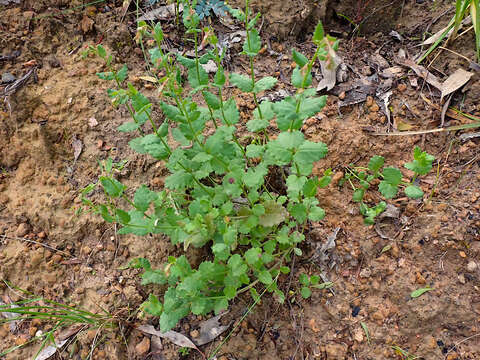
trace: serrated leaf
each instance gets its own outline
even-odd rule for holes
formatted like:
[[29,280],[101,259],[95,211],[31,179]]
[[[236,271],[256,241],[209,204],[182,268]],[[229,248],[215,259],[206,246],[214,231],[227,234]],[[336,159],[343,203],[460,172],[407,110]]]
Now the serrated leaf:
[[144,302],[141,306],[142,309],[146,312],[152,315],[157,317],[161,315],[163,309],[163,305],[162,304],[155,295],[151,294],[150,293],[148,300]]
[[419,147],[415,147],[414,152],[414,161],[403,165],[408,169],[420,175],[426,175],[432,168],[432,164],[435,159],[435,157],[423,151]]
[[124,64],[121,69],[117,72],[117,78],[119,82],[123,82],[127,77],[128,71],[127,65],[125,64]]
[[295,175],[291,174],[293,175],[289,175],[286,181],[287,189],[287,193],[289,198],[295,201],[299,201],[300,192],[302,191],[304,186],[308,179],[304,176],[299,177]]
[[138,129],[140,125],[138,123],[134,122],[128,122],[124,123],[118,127],[117,128],[118,131],[123,132],[130,132],[134,131]]
[[419,199],[423,197],[424,193],[422,189],[417,186],[413,185],[410,185],[406,187],[404,191],[407,196],[412,199]]
[[175,190],[182,190],[193,185],[193,179],[192,175],[182,170],[178,170],[180,171],[177,171],[173,174],[167,177],[165,181],[165,186],[170,189]]
[[262,271],[258,273],[258,280],[264,284],[267,285],[269,285],[273,283],[273,280],[271,275],[269,271],[265,270]]
[[232,97],[224,103],[223,111],[224,111],[225,116],[224,120],[220,112],[220,116],[225,124],[232,125],[238,123],[238,122],[240,118],[240,114],[235,101],[233,97]]
[[323,220],[326,214],[325,215],[325,210],[322,208],[317,206],[313,206],[309,211],[308,215],[308,219],[312,221],[319,221]]
[[434,290],[433,288],[428,288],[428,287],[426,288],[421,288],[414,291],[410,294],[411,298],[416,298],[420,296],[429,291]]
[[109,196],[113,197],[117,197],[121,196],[126,188],[126,186],[121,183],[117,180],[111,177],[105,177],[103,176],[99,178],[99,179],[105,191]]
[[396,196],[396,195],[398,192],[398,187],[397,185],[393,185],[385,181],[381,181],[379,185],[379,190],[383,196],[387,199],[391,199]]
[[262,252],[260,248],[256,247],[252,248],[251,248],[245,252],[244,256],[247,263],[253,266],[255,266],[259,261],[261,257]]
[[107,55],[105,48],[100,44],[98,44],[97,47],[97,52],[99,56],[105,59]]
[[298,204],[290,205],[289,207],[289,211],[292,216],[302,225],[305,221],[307,217],[307,211],[306,206],[302,203],[296,203]]
[[[299,115],[302,120],[311,117],[321,111],[326,104],[326,101],[327,97],[325,96],[321,96],[319,97],[311,97],[304,99],[301,103],[299,111]],[[302,124],[300,124],[299,128],[300,128]]]
[[266,227],[271,227],[279,224],[287,218],[288,214],[287,210],[281,205],[276,203],[274,200],[268,200],[264,202],[265,213],[259,217],[259,225]]
[[136,191],[134,197],[134,203],[137,209],[145,212],[148,208],[151,202],[155,201],[158,197],[157,193],[156,193],[152,191],[145,185],[141,185]]
[[221,105],[220,99],[215,95],[212,93],[208,91],[203,91],[202,94],[205,100],[209,107],[215,110],[220,109]]
[[299,131],[295,131],[291,132],[283,132],[279,134],[276,140],[277,143],[281,146],[287,149],[293,149],[298,148],[305,142],[303,133]]
[[263,155],[265,148],[261,145],[251,144],[246,147],[246,153],[247,157],[252,158],[254,158],[259,157]]
[[307,140],[300,145],[298,149],[293,158],[295,162],[302,163],[312,163],[317,161],[325,157],[328,151],[326,144],[319,142],[312,142]]
[[261,39],[260,37],[257,29],[251,29],[248,33],[243,46],[243,51],[246,55],[250,56],[254,56],[257,55],[261,48]]
[[230,76],[230,83],[238,87],[241,91],[246,92],[252,92],[254,85],[253,87],[252,79],[248,76],[235,73],[231,73]]
[[214,84],[215,86],[220,88],[223,87],[226,81],[226,79],[223,67],[221,66],[220,66],[217,71],[214,77]]
[[269,76],[267,76],[255,82],[255,84],[253,90],[254,93],[258,93],[262,91],[268,90],[274,87],[277,82],[277,79],[273,77]]
[[383,170],[383,181],[389,184],[396,186],[400,184],[402,178],[402,174],[399,169],[392,167],[388,167]]
[[368,166],[369,170],[370,170],[375,173],[376,173],[383,167],[385,159],[381,156],[373,156],[370,160]]

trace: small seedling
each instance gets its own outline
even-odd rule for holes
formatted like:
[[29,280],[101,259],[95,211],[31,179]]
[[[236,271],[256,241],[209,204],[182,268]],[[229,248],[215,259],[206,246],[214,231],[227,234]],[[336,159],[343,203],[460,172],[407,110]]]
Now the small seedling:
[[420,296],[429,291],[435,290],[432,288],[427,287],[425,288],[421,288],[414,291],[410,294],[411,298],[416,298]]
[[316,275],[309,276],[303,273],[299,275],[299,281],[302,286],[300,290],[300,293],[304,299],[308,299],[311,296],[312,292],[311,288],[318,289],[327,289],[333,286],[332,282],[319,283],[320,277]]
[[408,183],[402,180],[403,175],[400,170],[394,167],[384,167],[385,159],[381,156],[373,156],[370,160],[367,168],[358,166],[352,164],[346,168],[345,174],[344,178],[340,181],[340,186],[347,182],[350,184],[353,190],[353,201],[360,203],[360,211],[364,218],[365,224],[373,224],[375,217],[383,212],[386,207],[386,202],[382,201],[371,208],[363,202],[365,194],[374,182],[378,182],[378,189],[385,199],[391,199],[398,195],[400,189],[403,189],[406,196],[412,199],[418,199],[423,197],[424,193],[422,189],[414,183],[419,176],[428,174],[432,168],[432,164],[435,158],[418,147],[415,147],[413,155],[414,161],[405,164],[404,167],[414,172],[413,178]]

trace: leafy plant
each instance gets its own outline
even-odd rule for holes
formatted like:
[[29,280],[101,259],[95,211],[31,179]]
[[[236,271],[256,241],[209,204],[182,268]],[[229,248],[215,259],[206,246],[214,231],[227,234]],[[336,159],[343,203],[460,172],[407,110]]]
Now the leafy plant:
[[[262,47],[259,33],[255,26],[261,14],[250,17],[247,0],[245,12],[236,9],[235,17],[245,23],[246,36],[242,52],[250,61],[250,75],[233,73],[228,76],[229,83],[252,96],[255,106],[252,117],[245,125],[252,134],[248,141],[238,135],[240,116],[234,97],[226,99],[223,93],[227,78],[217,46],[218,40],[211,29],[205,28],[202,44],[213,44],[213,49],[200,56],[198,52],[200,16],[188,3],[184,9],[183,23],[192,39],[196,56],[192,59],[162,51],[163,32],[160,23],[152,26],[140,21],[138,30],[140,39],[153,38],[156,46],[149,50],[153,78],[158,72],[164,75],[155,78],[161,93],[160,107],[166,119],[159,123],[152,115],[152,102],[131,84],[125,84],[127,77],[126,65],[117,69],[112,63],[112,58],[101,45],[89,49],[105,60],[106,71],[98,74],[100,78],[113,81],[116,87],[107,91],[114,106],[125,106],[134,120],[121,125],[118,130],[137,134],[128,144],[139,154],[147,154],[160,161],[164,161],[171,175],[166,178],[164,191],[155,192],[143,185],[136,190],[132,200],[127,194],[127,187],[107,171],[97,182],[84,189],[84,203],[109,222],[121,224],[120,234],[144,235],[161,233],[169,237],[173,244],[182,244],[185,251],[190,247],[208,247],[211,255],[198,266],[192,266],[185,255],[170,258],[158,269],[153,269],[147,259],[136,259],[129,266],[143,269],[142,283],[167,285],[162,301],[152,293],[143,305],[143,310],[160,317],[161,331],[169,330],[190,313],[198,314],[217,313],[227,308],[230,301],[240,294],[248,291],[257,303],[260,298],[255,286],[260,283],[281,302],[285,297],[276,282],[280,274],[290,270],[282,264],[302,253],[298,246],[305,239],[304,230],[309,221],[321,221],[325,215],[316,197],[318,188],[327,186],[331,179],[331,171],[326,171],[322,179],[312,175],[313,164],[327,155],[327,145],[306,139],[300,130],[305,120],[319,112],[325,106],[326,96],[317,96],[312,84],[312,67],[317,59],[329,61],[339,44],[335,39],[325,34],[321,24],[317,25],[313,37],[317,49],[311,59],[293,49],[293,59],[297,65],[292,74],[292,83],[297,89],[296,94],[277,102],[258,101],[258,94],[274,87],[277,80],[270,76],[256,79],[254,59]],[[102,186],[108,202],[95,204],[88,196],[97,186]],[[202,65],[213,59],[219,68],[211,80]],[[274,176],[282,178],[283,186],[273,187],[268,180]],[[201,94],[205,102],[205,107],[193,99],[194,94]],[[180,64],[186,70],[189,91],[184,83]],[[203,133],[207,126],[214,130],[210,136]],[[275,124],[279,135],[271,136]],[[131,208],[122,210],[126,203]]]
[[210,16],[212,11],[217,17],[224,16],[228,10],[229,12],[229,7],[225,4],[224,0],[199,0],[196,5],[195,10],[201,20],[202,19]]
[[319,276],[315,275],[309,276],[303,273],[299,275],[299,281],[302,286],[300,290],[300,293],[304,299],[306,299],[310,297],[312,293],[311,288],[320,289],[327,289],[333,286],[333,282],[328,282],[320,283],[319,280],[320,280]]
[[404,167],[414,172],[414,176],[409,183],[402,180],[403,175],[400,170],[394,167],[384,167],[385,159],[381,156],[373,156],[370,160],[367,168],[351,165],[346,168],[346,172],[344,177],[339,184],[342,185],[346,182],[350,184],[353,190],[353,201],[360,203],[360,211],[364,218],[365,224],[373,224],[375,217],[384,211],[386,207],[386,203],[382,201],[377,204],[373,207],[369,207],[363,201],[366,192],[374,182],[378,183],[378,189],[385,199],[391,199],[396,197],[401,187],[403,188],[405,195],[412,199],[417,199],[422,198],[424,194],[421,188],[415,185],[416,177],[428,174],[432,168],[432,164],[435,158],[418,147],[416,147],[413,154],[414,160],[404,165]]

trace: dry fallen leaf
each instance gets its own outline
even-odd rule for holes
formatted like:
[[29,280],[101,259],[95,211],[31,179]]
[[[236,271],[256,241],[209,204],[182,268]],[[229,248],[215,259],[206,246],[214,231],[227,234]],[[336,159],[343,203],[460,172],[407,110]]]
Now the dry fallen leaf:
[[157,336],[161,338],[164,338],[169,340],[175,344],[181,347],[186,347],[198,350],[198,347],[188,338],[184,335],[180,333],[171,330],[164,333],[155,329],[153,325],[142,325],[137,327],[138,330],[150,335]]
[[[144,15],[140,17],[137,21],[146,20],[146,21],[159,20],[166,20],[175,16],[175,11],[176,5],[177,4],[173,3],[172,4],[160,7],[145,13]],[[180,14],[183,10],[183,5],[179,3],[179,7],[178,9]]]
[[83,147],[81,140],[80,140],[75,136],[73,137],[72,146],[74,150],[74,162],[75,164],[82,151]]
[[195,339],[195,343],[199,346],[203,345],[212,341],[226,330],[229,328],[230,324],[226,325],[222,325],[218,320],[227,313],[225,312],[209,319],[205,321],[200,324],[199,336]]
[[31,360],[46,360],[55,354],[61,347],[67,343],[68,339],[56,343],[55,345],[50,345],[46,347],[34,358]]
[[92,19],[85,15],[84,15],[80,23],[80,27],[84,34],[88,32],[93,28],[94,22]]
[[467,71],[459,68],[444,81],[442,85],[441,94],[441,99],[442,99],[449,94],[457,90],[467,83],[473,75],[473,73]]

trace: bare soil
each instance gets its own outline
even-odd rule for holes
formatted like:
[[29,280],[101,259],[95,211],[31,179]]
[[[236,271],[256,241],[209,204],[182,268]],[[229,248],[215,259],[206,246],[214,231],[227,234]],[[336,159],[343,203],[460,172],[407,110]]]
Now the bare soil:
[[[391,348],[397,346],[423,359],[480,359],[480,150],[478,137],[462,143],[457,132],[412,136],[373,136],[370,130],[387,131],[385,116],[377,106],[363,102],[338,109],[341,94],[332,90],[326,107],[302,128],[307,137],[327,143],[330,154],[314,168],[318,174],[331,167],[338,175],[348,163],[366,164],[372,155],[383,155],[389,165],[400,167],[410,159],[416,144],[437,158],[435,169],[419,183],[427,195],[423,200],[396,199],[388,202],[401,212],[396,219],[383,218],[376,226],[366,227],[348,188],[334,184],[318,193],[318,198],[328,215],[320,225],[308,229],[303,255],[292,264],[292,276],[280,279],[280,286],[289,296],[284,306],[267,297],[243,321],[217,355],[217,359],[405,359]],[[19,78],[35,65],[38,75],[0,104],[0,280],[0,300],[8,304],[24,297],[8,283],[46,298],[99,313],[99,306],[123,318],[135,310],[155,288],[142,287],[136,271],[121,268],[136,257],[147,257],[154,267],[180,251],[160,236],[149,237],[117,236],[115,228],[92,214],[75,214],[80,205],[80,190],[99,176],[98,161],[110,157],[129,161],[118,177],[133,190],[142,183],[158,191],[168,173],[161,164],[129,150],[128,137],[116,131],[116,127],[128,119],[126,111],[113,109],[105,92],[110,84],[97,78],[96,73],[103,70],[100,62],[93,58],[82,59],[81,52],[89,45],[101,43],[116,56],[117,62],[129,65],[129,81],[154,100],[157,91],[139,78],[145,71],[142,52],[135,43],[135,15],[132,7],[122,20],[122,1],[107,1],[84,7],[81,1],[29,0],[0,7],[0,56],[10,56],[0,63],[0,74],[9,73]],[[315,1],[296,2],[252,1],[253,8],[266,14],[261,35],[270,48],[258,59],[257,73],[278,76],[281,80],[276,90],[289,88],[291,47],[311,54],[311,33],[317,20],[323,18],[334,35],[343,37],[339,52],[349,69],[369,76],[376,72],[375,53],[395,67],[394,56],[401,48],[413,56],[426,29],[434,33],[446,25],[453,11],[438,19],[450,6],[450,1],[399,1],[384,9],[381,1],[332,1],[320,8]],[[407,124],[414,130],[440,126],[439,98],[429,86],[405,71],[405,76],[393,79],[390,108],[393,124]],[[107,332],[93,352],[93,359],[201,359],[196,351],[181,356],[176,346],[164,340],[160,353],[140,352],[145,336],[132,328]],[[475,72],[469,83],[452,97],[451,104],[472,115],[480,116],[480,72]],[[0,351],[24,342],[34,334],[51,326],[46,322],[24,323],[13,332],[7,324],[0,326]],[[429,70],[443,79],[460,67],[468,70],[469,62],[453,53],[444,51],[429,59]],[[296,278],[300,272],[323,275],[335,284],[332,290],[316,291],[308,301],[301,298]],[[97,331],[80,333],[76,341],[54,355],[59,359],[86,359]],[[469,59],[474,59],[474,35],[470,30],[449,48]],[[243,296],[233,305],[225,321],[241,319],[252,299]],[[364,24],[364,35],[347,36],[352,28],[337,14],[341,13]],[[336,245],[322,262],[319,249],[338,227]],[[189,336],[203,318],[190,316],[176,329]],[[33,345],[6,355],[5,359],[29,359],[36,353]],[[183,42],[171,20],[164,25],[174,47]],[[229,66],[231,71],[245,72],[245,60],[233,52]],[[234,93],[244,118],[248,118],[251,99]],[[409,296],[413,290],[428,286],[434,289],[414,300]],[[223,341],[221,336],[201,350],[207,354]],[[83,150],[75,162],[73,142],[80,140]],[[130,324],[154,323],[154,319],[130,319]],[[402,42],[388,34],[393,28],[402,35]],[[456,125],[458,121],[448,118],[445,125]],[[371,193],[371,201],[381,200],[378,194]],[[190,258],[203,256],[198,253],[189,253]],[[217,24],[218,31],[231,31]]]

